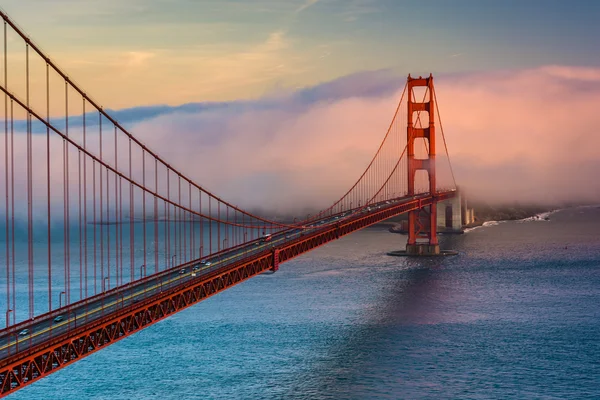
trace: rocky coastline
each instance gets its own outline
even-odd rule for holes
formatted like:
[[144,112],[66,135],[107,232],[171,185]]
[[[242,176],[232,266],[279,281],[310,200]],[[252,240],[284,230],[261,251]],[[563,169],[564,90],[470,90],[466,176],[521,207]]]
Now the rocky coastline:
[[[483,225],[484,223],[494,221],[508,221],[521,220],[529,218],[536,219],[548,219],[549,217],[543,214],[553,211],[556,207],[533,205],[498,205],[477,204],[473,205],[475,218],[474,222],[462,228],[467,229]],[[389,231],[395,233],[406,234],[406,232],[401,226],[401,221],[407,219],[407,215],[403,215],[381,223],[389,226]]]

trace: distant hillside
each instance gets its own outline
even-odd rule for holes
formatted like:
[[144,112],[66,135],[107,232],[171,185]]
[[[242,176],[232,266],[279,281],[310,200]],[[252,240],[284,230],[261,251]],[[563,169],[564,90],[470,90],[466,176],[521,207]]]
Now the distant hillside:
[[[481,225],[485,222],[490,221],[519,220],[531,217],[538,214],[554,210],[559,207],[535,205],[495,205],[470,203],[469,207],[474,207],[475,221],[466,227],[472,227]],[[405,232],[400,226],[400,221],[408,219],[408,214],[404,214],[388,219],[380,224],[391,225],[390,231],[400,233]]]
[[519,220],[556,209],[556,207],[533,205],[494,205],[474,204],[475,224],[473,225],[478,225],[484,222],[489,221],[514,220]]

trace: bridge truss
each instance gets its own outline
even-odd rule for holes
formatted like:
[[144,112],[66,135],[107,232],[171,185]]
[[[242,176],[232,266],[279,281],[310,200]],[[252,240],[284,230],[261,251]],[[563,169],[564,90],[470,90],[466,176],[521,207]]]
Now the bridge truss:
[[345,235],[402,213],[409,213],[409,251],[418,252],[419,246],[438,246],[435,229],[436,202],[455,196],[455,184],[447,152],[436,154],[436,137],[444,142],[432,78],[408,78],[390,124],[377,151],[361,175],[340,198],[318,213],[288,222],[250,212],[227,201],[203,187],[181,169],[169,163],[133,135],[97,103],[4,13],[0,12],[4,24],[0,46],[0,89],[5,101],[0,106],[0,150],[3,172],[0,177],[0,222],[1,228],[0,309],[5,311],[6,325],[0,332],[0,398],[176,312],[265,271],[276,271],[281,263]]

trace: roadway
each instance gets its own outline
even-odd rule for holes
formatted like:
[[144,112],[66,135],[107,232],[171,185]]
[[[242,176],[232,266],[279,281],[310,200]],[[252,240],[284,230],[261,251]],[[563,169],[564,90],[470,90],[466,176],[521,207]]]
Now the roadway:
[[114,289],[101,296],[67,306],[35,319],[0,331],[0,360],[63,334],[82,325],[95,321],[118,310],[156,295],[192,280],[200,280],[208,274],[228,264],[259,253],[295,239],[301,235],[323,228],[328,224],[350,219],[358,214],[363,214],[372,210],[391,207],[405,201],[422,197],[419,195],[380,202],[361,209],[356,209],[332,215],[311,223],[306,229],[289,229],[272,234],[270,241],[255,240],[222,253],[210,255],[200,260],[161,272],[133,283],[127,287]]

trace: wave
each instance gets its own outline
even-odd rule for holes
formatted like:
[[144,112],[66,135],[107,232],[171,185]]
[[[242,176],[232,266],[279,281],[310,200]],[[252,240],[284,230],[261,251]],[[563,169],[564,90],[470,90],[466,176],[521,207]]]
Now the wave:
[[495,226],[500,224],[507,221],[487,221],[482,224],[482,227]]
[[559,211],[560,211],[560,209],[556,209],[554,210],[537,214],[533,216],[529,217],[519,220],[515,221],[518,223],[528,222],[535,221],[549,221],[549,216]]
[[464,233],[467,233],[480,228],[487,227],[495,226],[505,222],[507,221],[485,221],[487,222],[483,222],[483,224],[479,226],[464,229]]

